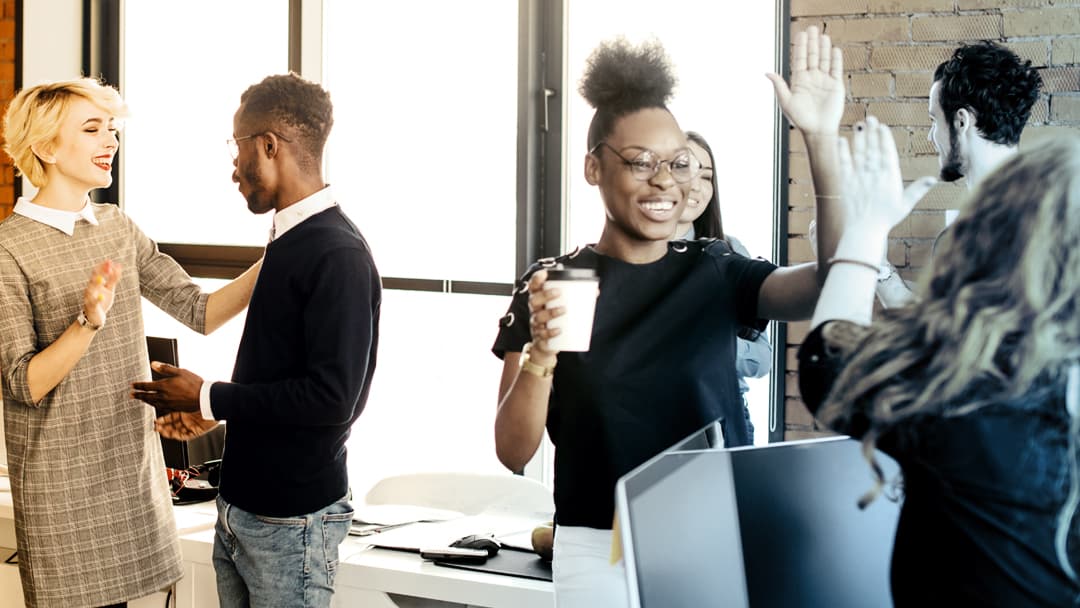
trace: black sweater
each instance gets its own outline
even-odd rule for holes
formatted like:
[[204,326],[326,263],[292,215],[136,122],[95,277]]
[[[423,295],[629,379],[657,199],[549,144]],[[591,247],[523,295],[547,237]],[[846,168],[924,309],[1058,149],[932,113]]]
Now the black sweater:
[[231,383],[219,382],[211,387],[211,403],[215,419],[228,421],[220,488],[224,501],[261,516],[284,517],[316,512],[344,496],[348,490],[345,444],[352,425],[365,405],[376,360],[381,293],[380,278],[365,239],[336,205],[303,221],[267,246],[263,264],[250,302]]

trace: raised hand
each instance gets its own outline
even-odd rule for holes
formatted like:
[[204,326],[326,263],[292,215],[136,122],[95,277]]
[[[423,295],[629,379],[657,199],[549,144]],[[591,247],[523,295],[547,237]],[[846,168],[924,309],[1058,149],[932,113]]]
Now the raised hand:
[[838,154],[842,186],[841,208],[844,216],[845,231],[868,231],[875,234],[886,234],[909,214],[917,203],[936,182],[934,177],[924,177],[914,182],[907,188],[903,187],[898,155],[890,129],[872,116],[857,124],[849,147],[846,140],[840,138]]
[[121,278],[122,266],[107,259],[95,267],[84,293],[83,311],[88,320],[95,326],[100,326],[104,325],[107,315],[113,304],[115,295],[115,288]]
[[832,47],[829,35],[819,34],[816,25],[796,34],[791,65],[791,87],[779,75],[772,73],[766,75],[773,84],[779,105],[790,122],[808,136],[837,134],[844,108],[845,88],[843,78],[843,61],[841,51]]
[[167,438],[182,441],[186,441],[202,435],[216,427],[220,423],[212,420],[206,420],[198,412],[172,412],[155,419],[155,431]]

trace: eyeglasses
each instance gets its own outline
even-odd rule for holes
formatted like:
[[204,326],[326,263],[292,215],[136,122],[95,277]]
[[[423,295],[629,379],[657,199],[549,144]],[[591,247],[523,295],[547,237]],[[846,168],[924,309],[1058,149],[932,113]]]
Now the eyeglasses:
[[272,130],[265,131],[239,137],[227,139],[226,144],[229,154],[232,160],[237,160],[239,153],[239,149],[238,142],[257,137],[270,133],[274,134],[277,138],[288,143],[292,141]]
[[674,158],[667,160],[661,160],[655,152],[646,149],[633,159],[628,159],[613,147],[605,142],[599,142],[589,153],[594,154],[602,146],[607,148],[617,155],[625,165],[629,167],[634,178],[643,181],[648,181],[658,174],[662,165],[667,164],[669,172],[676,183],[684,183],[688,182],[698,175],[702,169],[700,161],[687,149],[679,151]]

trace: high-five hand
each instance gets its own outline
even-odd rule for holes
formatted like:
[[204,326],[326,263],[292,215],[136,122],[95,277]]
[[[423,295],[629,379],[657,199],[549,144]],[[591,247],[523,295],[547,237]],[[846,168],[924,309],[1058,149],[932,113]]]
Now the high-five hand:
[[816,25],[796,34],[791,65],[791,87],[779,75],[772,73],[766,75],[773,84],[778,102],[787,119],[806,135],[833,135],[837,133],[844,108],[845,88],[843,78],[843,61],[840,49],[833,48],[828,35],[820,34]]
[[906,190],[903,185],[897,150],[890,129],[871,115],[865,122],[857,124],[849,147],[846,140],[840,138],[838,154],[842,186],[841,208],[844,216],[845,231],[862,232],[885,235],[908,215],[916,204],[937,181],[932,177],[924,177],[913,182]]
[[107,315],[113,304],[115,295],[115,288],[121,278],[122,266],[107,259],[95,267],[84,293],[83,311],[88,321],[95,326],[103,326]]

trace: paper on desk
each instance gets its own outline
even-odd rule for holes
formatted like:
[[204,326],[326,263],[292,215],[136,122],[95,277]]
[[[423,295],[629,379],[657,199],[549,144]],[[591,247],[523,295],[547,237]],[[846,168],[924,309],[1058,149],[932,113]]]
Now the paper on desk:
[[364,504],[356,506],[354,514],[354,522],[360,523],[386,525],[396,525],[414,522],[437,522],[455,519],[463,517],[462,513],[453,511],[412,505],[398,504],[388,504],[368,505]]
[[445,521],[429,523],[417,523],[362,538],[363,541],[379,547],[414,550],[448,546],[455,541],[469,535],[492,535],[498,538],[535,527],[539,522],[535,520],[487,514],[482,514]]

